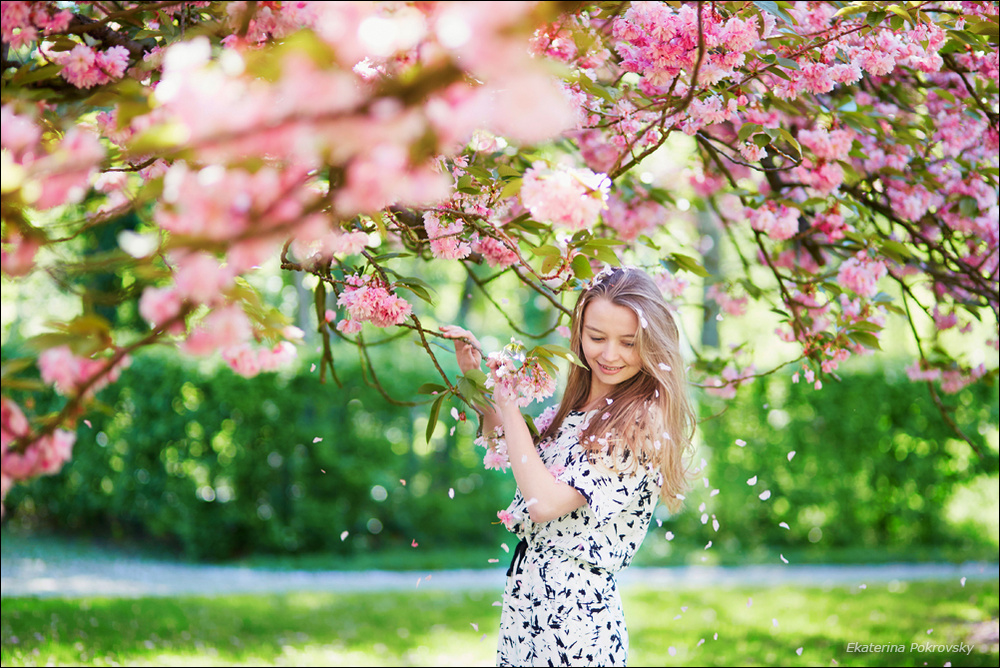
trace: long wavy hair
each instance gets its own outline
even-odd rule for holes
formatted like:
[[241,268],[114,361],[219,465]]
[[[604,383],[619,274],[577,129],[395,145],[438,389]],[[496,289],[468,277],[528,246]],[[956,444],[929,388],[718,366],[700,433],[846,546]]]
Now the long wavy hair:
[[[603,460],[622,464],[614,469],[635,471],[638,466],[654,467],[662,473],[661,499],[672,512],[681,507],[681,494],[689,487],[687,461],[697,420],[688,395],[685,367],[681,352],[678,328],[657,286],[647,273],[639,269],[628,267],[601,272],[579,298],[572,317],[571,348],[582,363],[586,364],[582,341],[583,321],[588,305],[596,299],[604,299],[633,310],[640,325],[634,340],[642,368],[636,375],[614,386],[607,398],[612,401],[601,407],[581,429],[581,444],[592,461]],[[583,409],[590,395],[592,374],[590,368],[571,365],[563,398],[551,424],[539,435],[540,441],[554,437],[559,426],[570,411]]]

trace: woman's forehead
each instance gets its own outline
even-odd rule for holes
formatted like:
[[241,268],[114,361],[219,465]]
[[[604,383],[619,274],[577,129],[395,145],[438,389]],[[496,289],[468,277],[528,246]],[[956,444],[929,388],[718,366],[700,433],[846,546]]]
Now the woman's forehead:
[[631,308],[614,303],[604,297],[598,297],[589,302],[584,310],[582,326],[584,330],[594,330],[604,334],[622,337],[631,337],[636,335],[639,323],[637,315]]

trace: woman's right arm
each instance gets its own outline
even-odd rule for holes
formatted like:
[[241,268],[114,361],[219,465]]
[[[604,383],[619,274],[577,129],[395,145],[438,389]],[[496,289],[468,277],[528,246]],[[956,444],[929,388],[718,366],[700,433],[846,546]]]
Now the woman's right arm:
[[[440,328],[444,337],[454,339],[456,357],[459,367],[463,374],[467,373],[470,369],[480,369],[483,359],[481,345],[472,333],[460,327],[452,325],[444,325]],[[502,424],[502,418],[496,407],[492,405],[481,413],[482,434],[488,437],[493,434],[495,429]]]

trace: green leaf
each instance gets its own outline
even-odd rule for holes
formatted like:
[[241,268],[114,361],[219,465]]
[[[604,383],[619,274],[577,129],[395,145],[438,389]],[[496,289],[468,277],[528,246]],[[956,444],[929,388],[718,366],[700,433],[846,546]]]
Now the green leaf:
[[887,15],[886,11],[874,11],[868,13],[865,20],[866,24],[872,27],[876,27],[878,25],[884,20]]
[[589,261],[586,256],[579,254],[574,256],[571,262],[572,271],[576,277],[585,280],[591,278],[594,274]]
[[448,395],[450,393],[444,393],[439,395],[432,405],[428,421],[425,437],[427,442],[429,443],[431,439],[438,420],[440,409],[444,400]]
[[485,373],[479,369],[471,369],[465,373],[463,377],[467,379],[478,387],[485,388],[485,384],[487,377]]
[[500,195],[501,199],[505,199],[513,197],[517,195],[521,188],[523,179],[519,178],[515,178],[508,181],[503,188]]
[[701,277],[707,277],[711,274],[695,258],[679,253],[670,253],[669,258],[680,268]]
[[776,63],[788,69],[796,71],[800,69],[796,61],[787,58],[777,57],[776,59]]
[[754,1],[753,3],[758,9],[771,14],[781,19],[789,25],[794,25],[795,23],[791,16],[786,13],[779,5],[778,2],[770,1]]
[[880,344],[878,338],[874,335],[872,333],[860,331],[855,331],[847,334],[849,339],[867,348],[875,350],[881,350]]
[[509,165],[505,164],[501,164],[497,167],[497,171],[500,176],[505,179],[510,178],[522,178],[522,173]]
[[573,351],[566,347],[556,344],[545,344],[536,347],[535,350],[540,349],[552,354],[563,358],[578,366],[583,366],[582,363]]
[[535,256],[547,256],[562,257],[562,250],[556,246],[550,245],[544,245],[533,248],[529,251]]
[[416,390],[420,394],[425,394],[434,395],[448,389],[444,386],[439,384],[433,383],[424,383]]
[[741,127],[738,134],[738,140],[742,142],[746,141],[749,136],[761,130],[761,125],[754,123],[744,123]]

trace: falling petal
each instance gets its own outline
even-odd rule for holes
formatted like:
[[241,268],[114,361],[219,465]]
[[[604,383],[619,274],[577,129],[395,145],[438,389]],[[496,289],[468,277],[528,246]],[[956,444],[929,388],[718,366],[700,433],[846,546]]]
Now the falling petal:
[[688,606],[682,606],[681,609],[682,612],[686,612],[688,608]]
[[706,642],[704,638],[701,638],[696,645],[696,647],[699,647]]
[[674,536],[673,532],[669,531],[667,531],[665,535],[666,540],[671,541],[673,540]]
[[421,576],[416,582],[416,583],[415,587],[419,587],[419,585],[422,579],[423,579]]
[[699,509],[698,507],[699,512],[704,512],[706,508],[706,502],[705,504],[704,502],[700,504]]
[[449,488],[448,494],[449,496],[449,498],[454,499],[455,493],[453,488]]
[[927,632],[928,636],[929,635],[933,632],[933,629],[928,629]]
[[323,469],[319,469],[322,471],[320,472],[324,474],[327,472]]
[[754,486],[757,482],[758,478],[757,476],[753,476],[753,477],[747,480],[747,484],[751,486]]
[[611,405],[613,403],[613,399],[609,398],[606,398],[606,401],[608,405]]
[[774,627],[778,627],[779,625],[778,621],[776,618],[772,618],[772,623]]
[[710,497],[713,497],[721,492],[720,491],[719,489],[713,489],[710,494]]
[[710,548],[712,546],[713,542],[713,541],[710,540],[703,549],[706,550]]
[[713,530],[717,532],[719,529],[719,525],[720,527],[718,520],[713,518],[712,524],[713,526]]
[[766,490],[760,494],[759,497],[762,500],[766,500],[770,498],[771,494],[770,490]]
[[784,528],[788,530],[790,530],[790,529],[789,525],[785,522],[781,522],[778,526]]
[[456,426],[452,426],[449,431],[449,435],[451,436],[454,436],[456,430]]
[[747,606],[748,608],[752,606],[752,597],[749,597],[747,602]]
[[709,479],[707,478],[703,478],[703,483],[705,488],[709,488],[710,484]]
[[501,547],[506,553],[509,553],[509,548],[507,544],[502,542]]
[[414,538],[411,543],[412,548],[416,548],[418,545],[417,541]]
[[678,620],[682,618],[682,616],[680,613],[673,618],[674,621]]
[[472,622],[470,624],[475,631],[477,631],[479,630],[478,625],[477,623]]
[[92,425],[89,419],[85,419],[83,420],[84,424],[89,428],[92,428]]
[[406,484],[406,480],[404,479],[400,479],[400,481],[401,485],[405,486]]
[[349,533],[349,532],[345,530],[340,535],[340,540],[343,541],[348,537]]
[[480,642],[482,642],[487,638],[487,634],[484,633],[481,637],[480,640]]
[[746,441],[742,439],[736,439],[735,444],[740,447],[745,447],[746,443]]
[[713,638],[714,640],[718,640],[718,632],[714,633]]
[[499,563],[499,559],[494,558],[490,558],[489,560],[488,558],[488,563]]
[[860,586],[859,584],[859,589],[861,589],[863,590],[867,588],[867,585],[865,584],[861,584]]
[[790,451],[787,455],[787,458],[789,462],[792,460],[796,453],[796,451],[792,450],[794,451]]
[[313,442],[315,444],[323,441],[323,438],[321,437],[314,437]]
[[680,500],[685,500],[686,497],[682,494],[679,494],[679,493],[675,495],[676,498]]
[[450,413],[453,419],[458,420],[459,416],[458,411],[456,407],[452,407]]
[[526,463],[528,461],[528,457],[527,455],[523,455],[521,459],[522,463]]
[[798,649],[797,647],[796,653],[797,655],[801,656],[803,652],[803,647],[799,647]]
[[662,362],[658,364],[659,368],[665,371],[671,371],[671,367]]
[[783,562],[786,564],[790,563],[789,562],[783,555],[784,554],[779,554],[779,556],[782,562]]
[[[655,521],[656,521],[657,525],[657,527],[662,527],[662,520],[657,518]],[[964,585],[964,577],[963,579],[963,587]]]
[[964,587],[966,583],[966,577],[962,577],[960,581],[962,587]]
[[503,604],[499,601],[494,601],[492,604],[493,607],[499,607]]
[[310,368],[310,373],[315,371],[316,367],[315,363],[313,363]]
[[676,655],[676,648],[672,646],[671,645],[668,649],[668,653],[671,657]]
[[701,516],[701,521],[702,525],[707,524],[709,518],[707,513],[703,513]]
[[648,326],[648,322],[644,319],[646,318],[642,318],[641,321],[641,325],[643,329],[647,328]]
[[430,574],[426,576],[426,580],[430,580],[432,578],[432,574]]

